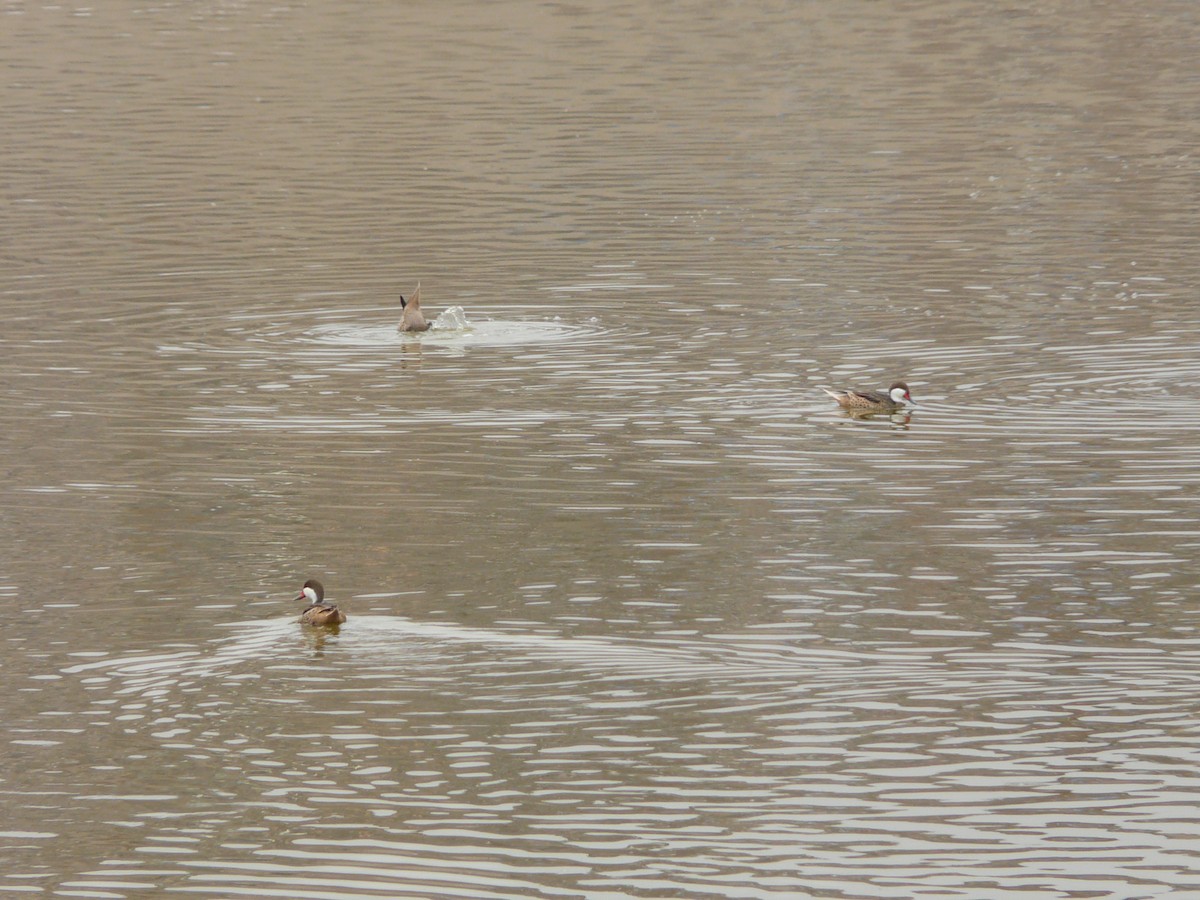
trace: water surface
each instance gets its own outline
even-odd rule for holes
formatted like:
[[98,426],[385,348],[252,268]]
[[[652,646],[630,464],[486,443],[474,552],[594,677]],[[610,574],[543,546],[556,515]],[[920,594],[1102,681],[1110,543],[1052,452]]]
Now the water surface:
[[[1200,641],[1196,603],[1200,415],[1189,401],[1200,385],[1194,92],[1199,16],[1189,3],[979,9],[975,4],[376,4],[226,4],[1,5],[6,105],[0,283],[5,411],[0,592],[12,614],[3,636],[0,894],[73,897],[768,898],[1185,897],[1200,891],[1195,772],[1200,758]],[[819,388],[881,387],[905,378],[920,405],[895,417],[847,418]],[[316,575],[351,616],[337,634],[301,630],[292,596]],[[419,279],[428,313],[462,306],[469,326],[398,335],[399,295]]]

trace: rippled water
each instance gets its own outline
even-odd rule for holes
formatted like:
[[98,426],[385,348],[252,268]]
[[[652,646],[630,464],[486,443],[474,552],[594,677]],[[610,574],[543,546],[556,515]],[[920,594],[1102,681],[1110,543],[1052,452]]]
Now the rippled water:
[[[704,4],[134,4],[82,7],[0,2],[7,101],[0,280],[5,411],[0,595],[13,613],[1,639],[0,894],[111,898],[188,894],[213,898],[1184,897],[1200,893],[1200,614],[1194,597],[1200,541],[1197,259],[1195,52],[1200,16],[1190,4],[1070,6]],[[846,417],[820,388],[882,388],[902,377],[919,405],[892,416]],[[315,574],[350,615],[338,633],[300,628],[296,588]],[[399,334],[399,294],[420,279],[431,332]]]

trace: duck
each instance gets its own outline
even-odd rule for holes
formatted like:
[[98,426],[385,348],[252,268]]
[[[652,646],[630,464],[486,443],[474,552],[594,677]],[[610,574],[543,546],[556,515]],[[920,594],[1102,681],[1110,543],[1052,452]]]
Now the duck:
[[315,579],[310,579],[305,582],[299,595],[295,600],[307,600],[310,605],[305,608],[300,617],[299,621],[304,624],[315,626],[337,626],[346,621],[347,617],[334,603],[325,600],[323,584]]
[[402,310],[402,317],[398,328],[400,332],[422,332],[428,330],[432,324],[424,317],[420,309],[420,281],[417,285],[407,301],[402,295],[400,299]]
[[895,381],[887,391],[858,391],[854,390],[834,391],[823,389],[825,393],[832,397],[841,407],[849,411],[858,413],[873,412],[893,412],[902,408],[907,404],[916,406],[916,401],[912,399],[908,386],[904,381]]

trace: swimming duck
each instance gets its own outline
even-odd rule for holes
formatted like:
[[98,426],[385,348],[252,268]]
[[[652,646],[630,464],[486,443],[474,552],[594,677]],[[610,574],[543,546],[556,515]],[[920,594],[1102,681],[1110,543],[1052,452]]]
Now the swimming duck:
[[901,408],[906,404],[916,405],[910,394],[908,386],[902,381],[894,382],[886,393],[881,391],[858,391],[850,390],[837,392],[823,389],[828,395],[834,398],[841,407],[852,412],[893,412]]
[[303,611],[299,620],[301,623],[316,626],[335,626],[345,622],[347,617],[334,603],[325,601],[323,584],[315,579],[309,579],[304,584],[302,591],[296,600],[307,600],[310,605]]
[[431,324],[425,319],[420,310],[420,282],[407,300],[401,295],[400,300],[403,312],[399,328],[400,332],[422,332],[429,329]]

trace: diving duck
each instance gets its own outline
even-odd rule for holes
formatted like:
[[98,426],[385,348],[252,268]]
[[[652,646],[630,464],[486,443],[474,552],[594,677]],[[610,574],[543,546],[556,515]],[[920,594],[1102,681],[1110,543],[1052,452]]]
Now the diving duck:
[[852,412],[893,412],[902,408],[906,404],[916,405],[910,394],[908,386],[903,381],[897,381],[886,391],[863,391],[847,390],[838,392],[822,389],[829,395],[843,408]]
[[431,323],[425,319],[420,309],[420,282],[407,300],[402,295],[400,299],[402,310],[402,316],[399,328],[400,332],[422,332],[430,329]]
[[307,600],[310,605],[305,608],[300,617],[299,621],[304,624],[316,626],[335,626],[345,622],[347,617],[334,603],[325,600],[323,584],[315,579],[309,579],[304,583],[302,591],[296,600]]

